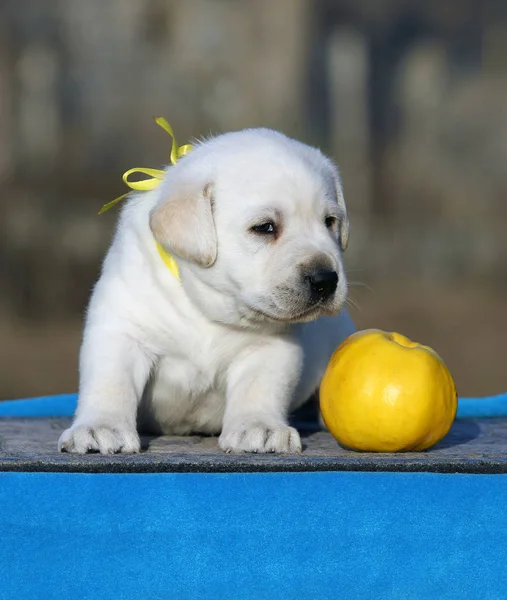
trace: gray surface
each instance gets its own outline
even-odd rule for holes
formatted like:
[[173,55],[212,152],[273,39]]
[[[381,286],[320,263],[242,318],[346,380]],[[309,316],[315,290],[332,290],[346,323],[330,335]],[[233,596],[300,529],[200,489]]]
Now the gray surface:
[[455,423],[449,435],[438,445],[428,452],[388,454],[358,453],[342,449],[327,432],[308,429],[302,431],[304,449],[301,455],[257,455],[253,454],[229,455],[223,453],[218,447],[216,438],[196,437],[161,437],[143,438],[143,450],[140,454],[103,456],[96,454],[80,456],[57,452],[56,446],[60,433],[70,422],[69,418],[2,418],[0,422],[0,471],[91,472],[228,472],[283,471],[411,471],[489,473],[507,473],[507,419],[462,420]]

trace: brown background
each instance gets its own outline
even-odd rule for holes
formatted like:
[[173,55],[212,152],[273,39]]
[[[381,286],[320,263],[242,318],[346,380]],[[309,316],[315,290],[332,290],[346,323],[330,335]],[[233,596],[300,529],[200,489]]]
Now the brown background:
[[394,329],[434,347],[450,366],[462,395],[506,392],[507,300],[507,4],[499,1],[331,0],[107,0],[0,0],[0,399],[76,390],[81,318],[114,226],[115,210],[98,218],[97,208],[123,191],[121,172],[134,165],[158,167],[168,160],[168,138],[150,121],[153,115],[165,115],[174,126],[181,143],[193,137],[256,125],[272,126],[321,147],[339,161],[353,228],[347,262],[352,286],[351,297],[360,307],[351,309],[358,326]]

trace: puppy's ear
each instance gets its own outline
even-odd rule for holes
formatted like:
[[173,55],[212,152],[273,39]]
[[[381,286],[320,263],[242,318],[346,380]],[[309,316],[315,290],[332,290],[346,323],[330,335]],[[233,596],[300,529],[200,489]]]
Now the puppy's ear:
[[150,215],[150,226],[156,240],[168,251],[186,260],[208,268],[215,262],[217,253],[217,241],[212,208],[212,186],[209,184],[199,189],[184,188],[176,189],[156,207],[152,211]]
[[340,221],[339,232],[339,241],[342,251],[345,251],[348,245],[349,237],[349,221],[340,178],[338,170],[334,164],[333,166],[333,178],[337,202],[342,212],[342,217]]
[[344,215],[340,223],[339,232],[339,240],[341,251],[345,251],[348,245],[349,235],[349,220],[347,215]]

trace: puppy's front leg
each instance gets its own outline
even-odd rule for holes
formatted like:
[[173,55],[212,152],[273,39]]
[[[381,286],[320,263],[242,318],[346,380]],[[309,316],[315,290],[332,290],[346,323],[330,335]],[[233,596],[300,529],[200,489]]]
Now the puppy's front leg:
[[247,349],[235,359],[229,369],[225,412],[219,444],[225,452],[255,452],[264,453],[271,452],[288,453],[301,451],[301,441],[298,432],[288,425],[287,419],[291,400],[300,375],[302,362],[302,351],[299,345],[289,339],[274,339]]
[[85,333],[80,360],[80,385],[78,405],[73,425],[61,435],[58,446],[61,451],[83,454],[89,451],[98,451],[104,454],[109,454],[117,452],[131,453],[140,451],[140,442],[136,426],[137,408],[152,365],[151,359],[133,339],[126,335],[105,330],[90,330]]

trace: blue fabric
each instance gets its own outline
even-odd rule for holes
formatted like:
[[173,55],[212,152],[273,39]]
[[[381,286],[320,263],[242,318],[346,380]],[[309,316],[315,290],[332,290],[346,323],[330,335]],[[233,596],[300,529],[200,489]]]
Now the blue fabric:
[[507,416],[507,393],[495,396],[479,398],[460,398],[458,406],[458,418],[478,418],[499,417],[503,417]]
[[[366,600],[414,600],[418,598],[504,600],[507,596],[507,570],[503,562],[507,544],[507,475],[476,475],[416,473],[309,473],[161,474],[0,473],[0,599],[78,598],[99,600],[139,598],[233,600],[293,599]],[[71,394],[0,403],[0,416],[71,416],[75,409],[77,395]],[[492,398],[460,398],[458,417],[507,416],[506,394]]]
[[[77,393],[42,397],[0,402],[0,417],[48,417],[73,416],[77,402]],[[460,398],[458,408],[458,418],[502,417],[507,416],[507,394],[480,398]]]
[[337,472],[333,473],[175,474],[115,474],[0,473],[0,598],[28,600],[74,598],[100,600],[156,599],[261,600],[419,600],[423,598],[443,600],[504,600],[507,596],[507,570],[504,563],[507,541],[507,475],[462,475],[458,474]]
[[58,417],[73,416],[77,405],[77,394],[65,394],[25,399],[11,400],[0,402],[0,417]]

